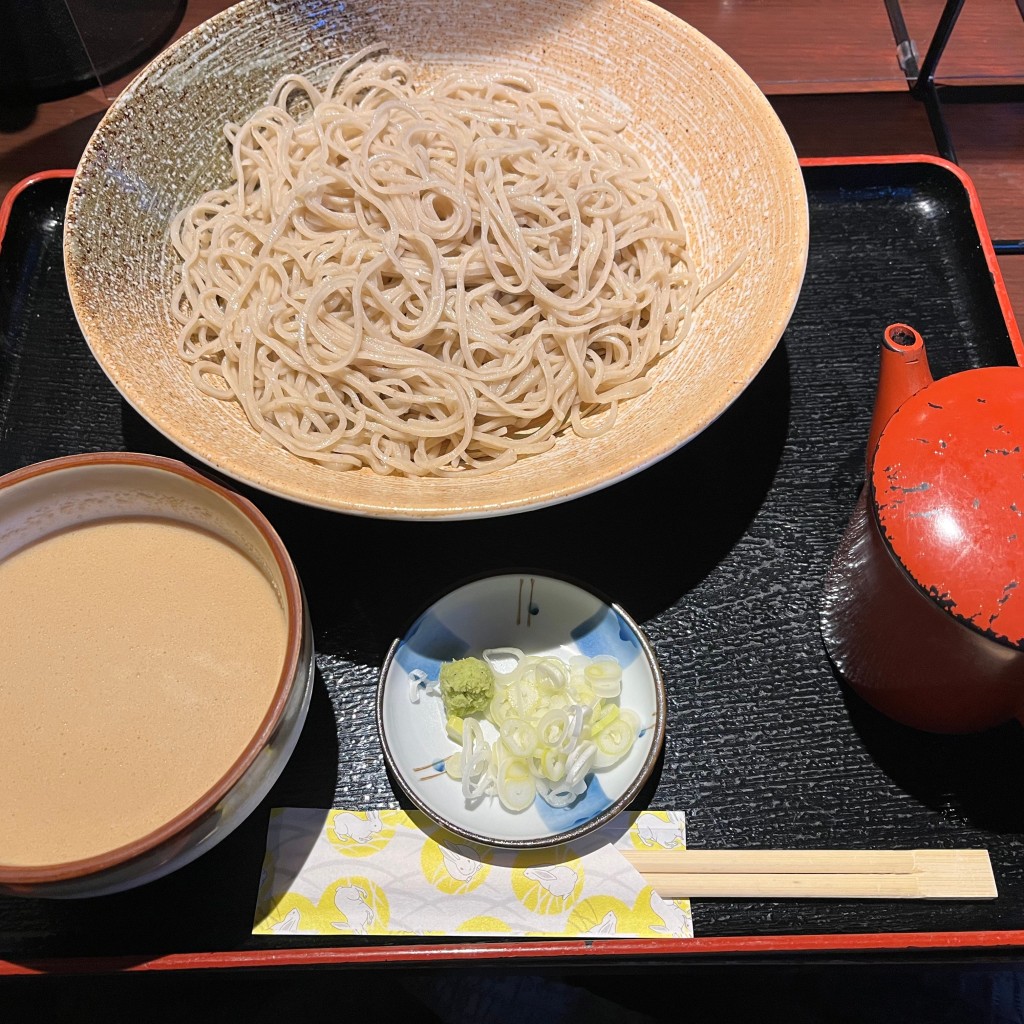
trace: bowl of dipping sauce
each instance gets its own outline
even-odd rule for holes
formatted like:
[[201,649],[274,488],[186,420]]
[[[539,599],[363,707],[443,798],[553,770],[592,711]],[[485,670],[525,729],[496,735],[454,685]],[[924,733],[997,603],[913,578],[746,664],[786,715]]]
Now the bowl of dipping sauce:
[[282,541],[254,504],[175,461],[141,454],[103,453],[58,458],[0,476],[0,667],[0,772],[5,782],[0,799],[0,890],[33,896],[73,897],[109,894],[152,881],[192,861],[227,836],[266,796],[294,748],[308,708],[314,669],[309,619],[297,574]]
[[390,649],[380,676],[376,717],[388,768],[412,803],[444,828],[471,841],[509,849],[543,848],[573,841],[601,827],[632,805],[651,778],[665,739],[666,691],[654,651],[638,624],[619,606],[567,580],[529,573],[511,573],[475,580],[448,592],[424,611]]

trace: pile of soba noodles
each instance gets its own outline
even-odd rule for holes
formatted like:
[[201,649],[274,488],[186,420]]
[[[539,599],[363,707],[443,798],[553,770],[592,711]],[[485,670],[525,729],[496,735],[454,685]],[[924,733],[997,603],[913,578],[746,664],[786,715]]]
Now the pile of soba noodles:
[[592,437],[613,427],[620,403],[647,391],[649,367],[684,338],[699,292],[679,211],[616,125],[596,116],[572,97],[542,89],[524,74],[478,77],[456,72],[433,84],[418,87],[409,65],[365,50],[341,66],[322,91],[299,75],[280,79],[265,106],[242,125],[227,124],[234,179],[176,216],[170,234],[182,265],[172,306],[180,323],[178,345],[197,387],[213,398],[237,401],[262,436],[304,458],[333,466],[421,476],[492,471],[549,448],[562,430]]

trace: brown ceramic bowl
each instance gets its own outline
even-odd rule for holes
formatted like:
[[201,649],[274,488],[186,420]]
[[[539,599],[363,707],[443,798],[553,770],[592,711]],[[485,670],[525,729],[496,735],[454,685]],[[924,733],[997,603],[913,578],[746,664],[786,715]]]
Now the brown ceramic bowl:
[[[47,657],[39,688],[59,679],[63,705],[89,726],[68,731],[54,711],[44,711],[40,691],[17,692],[22,678],[5,680],[3,699],[5,784],[0,809],[4,822],[21,822],[15,853],[7,840],[0,861],[0,891],[55,898],[102,895],[136,887],[184,866],[225,838],[258,806],[286,765],[306,717],[314,676],[312,633],[300,584],[288,554],[273,528],[250,502],[174,460],[129,453],[92,453],[35,464],[0,477],[0,563],[76,528],[124,520],[157,520],[186,527],[186,535],[205,534],[243,554],[260,573],[285,614],[280,673],[268,670],[257,702],[241,710],[190,668],[170,674],[146,667],[138,681],[114,662],[103,684],[87,690],[76,660]],[[124,586],[131,599],[113,618],[76,599],[69,606],[75,635],[89,644],[96,629],[138,642],[138,582],[147,567],[124,554]],[[210,770],[194,774],[196,729],[214,730],[203,742],[217,746],[221,729],[232,721],[249,723],[233,731],[232,746],[218,752]],[[21,794],[31,792],[39,813],[26,818],[17,783],[22,742],[39,752]],[[26,622],[26,636],[52,637],[72,624],[55,613],[52,620]],[[165,716],[146,711],[141,721],[133,709],[152,707],[142,695],[167,692],[173,701]],[[185,652],[185,665],[200,665],[223,650],[209,641]],[[164,753],[123,763],[125,744],[134,742]],[[36,584],[59,609],[64,603],[57,584]],[[220,575],[226,601],[252,591],[234,587]],[[175,571],[167,600],[185,599]],[[46,846],[30,850],[37,824]],[[53,860],[51,848],[78,851]],[[94,708],[103,708],[97,724],[91,717]],[[186,618],[197,604],[182,604]],[[102,593],[78,586],[73,593]]]
[[[362,0],[310,8],[297,0],[246,0],[194,30],[157,58],[113,104],[85,151],[70,194],[65,236],[66,275],[78,321],[99,363],[132,406],[176,444],[227,475],[292,500],[356,514],[411,519],[469,518],[541,507],[596,490],[660,460],[703,430],[742,392],[770,356],[791,316],[804,274],[808,240],[807,194],[790,140],[764,96],[733,60],[685,22],[644,0],[511,0],[491,6],[472,0]],[[369,470],[337,472],[303,460],[259,438],[237,406],[199,395],[176,352],[170,307],[175,259],[166,234],[172,215],[229,176],[223,124],[244,121],[265,99],[272,84],[285,72],[306,71],[319,80],[344,57],[376,41],[423,68],[425,77],[452,63],[529,70],[543,83],[582,96],[598,110],[628,116],[627,136],[642,150],[657,177],[673,192],[687,223],[701,281],[712,281],[744,249],[747,257],[735,275],[698,308],[690,338],[654,369],[655,388],[624,406],[614,430],[593,440],[564,434],[552,449],[487,476],[444,479],[382,477]]]

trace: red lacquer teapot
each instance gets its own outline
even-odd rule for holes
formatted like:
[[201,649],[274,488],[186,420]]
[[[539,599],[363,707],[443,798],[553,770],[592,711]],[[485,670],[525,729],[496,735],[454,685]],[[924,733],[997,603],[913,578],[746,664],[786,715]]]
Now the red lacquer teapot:
[[851,687],[876,708],[904,724],[937,732],[975,732],[1024,715],[1024,367],[976,368],[933,381],[922,337],[910,326],[895,323],[884,332],[878,392],[868,445],[866,484],[827,576],[821,618],[823,636],[832,661]]

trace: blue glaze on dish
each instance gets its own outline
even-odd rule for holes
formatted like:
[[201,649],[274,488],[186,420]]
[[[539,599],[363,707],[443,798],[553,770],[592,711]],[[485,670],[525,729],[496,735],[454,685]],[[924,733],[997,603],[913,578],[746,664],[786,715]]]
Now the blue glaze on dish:
[[640,641],[628,624],[614,609],[608,606],[603,606],[596,613],[571,631],[571,636],[582,654],[591,657],[603,654],[613,656],[624,669],[636,659],[642,652]]
[[588,778],[587,788],[581,798],[568,807],[553,807],[538,796],[533,805],[545,826],[551,833],[559,833],[570,830],[591,820],[611,805],[612,800],[604,791],[596,777],[592,773]]
[[470,649],[470,645],[451,631],[440,619],[428,611],[417,620],[400,643],[395,655],[395,662],[407,674],[417,669],[424,671],[430,679],[437,679],[441,663],[466,657]]

